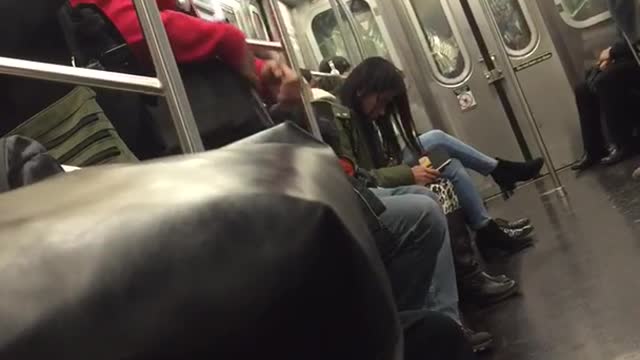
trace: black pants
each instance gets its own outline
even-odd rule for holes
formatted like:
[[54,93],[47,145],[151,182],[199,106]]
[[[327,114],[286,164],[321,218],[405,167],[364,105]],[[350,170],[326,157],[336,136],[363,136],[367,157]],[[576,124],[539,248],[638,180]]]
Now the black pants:
[[407,312],[400,313],[400,317],[404,325],[404,337],[405,353],[404,360],[472,360],[476,358],[469,343],[465,337],[459,325],[446,316],[438,313],[423,311]]
[[640,112],[635,109],[640,101],[640,67],[634,62],[612,63],[606,70],[590,76],[587,81],[576,86],[575,91],[576,102],[578,107],[584,145],[587,154],[595,158],[600,158],[605,154],[606,142],[601,120],[601,113],[605,116],[605,123],[611,135],[611,140],[615,145],[624,146],[629,144],[633,127],[638,119]]

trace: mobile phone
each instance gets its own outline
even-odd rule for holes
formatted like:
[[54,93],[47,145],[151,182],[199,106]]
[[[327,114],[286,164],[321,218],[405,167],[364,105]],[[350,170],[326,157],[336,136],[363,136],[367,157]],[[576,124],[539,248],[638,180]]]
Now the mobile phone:
[[444,170],[451,162],[452,160],[449,155],[447,151],[442,149],[437,148],[432,150],[427,153],[427,155],[431,161],[432,167],[437,170],[440,171]]
[[440,172],[442,172],[452,161],[452,159],[447,159],[443,164],[438,167],[437,166],[437,171]]

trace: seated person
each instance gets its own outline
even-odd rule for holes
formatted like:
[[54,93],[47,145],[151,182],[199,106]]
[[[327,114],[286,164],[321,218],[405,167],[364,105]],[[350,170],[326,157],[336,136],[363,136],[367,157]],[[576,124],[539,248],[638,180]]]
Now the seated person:
[[[356,187],[356,192],[367,205],[366,209],[372,212],[376,209],[383,209],[379,214],[379,221],[389,233],[389,237],[376,238],[376,243],[389,277],[397,307],[400,312],[428,310],[447,316],[463,329],[475,351],[486,350],[492,344],[492,336],[484,332],[474,332],[463,326],[458,306],[458,292],[447,221],[442,209],[436,201],[430,198],[408,193],[397,196],[378,198],[363,186]],[[354,169],[347,163],[341,161],[347,173],[353,174]],[[381,232],[371,230],[375,235]]]
[[[286,66],[273,61],[256,60],[245,41],[245,35],[233,25],[222,22],[210,22],[180,11],[182,9],[175,0],[156,0],[160,9],[162,20],[178,64],[188,64],[201,63],[218,57],[258,87],[265,101],[270,104],[282,104],[299,101],[299,81],[293,72],[285,70]],[[113,23],[128,45],[143,69],[152,70],[152,65],[145,39],[138,20],[133,2],[129,0],[69,0],[71,7],[95,6]]]
[[[319,71],[326,74],[335,75],[332,77],[322,77],[316,80],[314,84],[313,83],[311,88],[320,89],[337,97],[344,82],[343,76],[348,74],[352,67],[348,60],[340,56],[335,56],[324,60],[323,60],[319,66]],[[316,99],[315,94],[313,99]]]
[[[491,158],[458,140],[439,131],[431,132],[417,138],[409,106],[406,87],[400,71],[388,61],[382,58],[370,58],[355,68],[347,79],[342,89],[340,99],[343,105],[351,109],[351,119],[337,121],[341,136],[341,151],[343,155],[352,159],[362,168],[371,170],[379,187],[372,190],[382,199],[409,194],[418,195],[425,199],[435,195],[423,187],[443,176],[452,182],[470,227],[477,232],[476,242],[480,251],[485,255],[496,250],[512,254],[531,246],[531,238],[510,238],[491,217],[465,168],[470,168],[486,176],[491,175],[504,191],[512,191],[517,182],[530,180],[537,176],[543,164],[542,158],[522,163]],[[445,149],[453,159],[442,174],[435,170],[419,166],[417,160],[430,149],[438,147]],[[402,132],[402,139],[406,146],[404,155],[392,119],[397,120],[397,129]],[[403,157],[410,161],[403,162]]]
[[[577,171],[584,170],[599,162],[605,165],[611,165],[623,160],[629,151],[632,129],[639,112],[634,109],[637,95],[632,90],[640,90],[640,68],[636,62],[626,41],[621,40],[612,46],[602,51],[596,64],[587,73],[586,81],[575,87],[576,104],[578,108],[585,151],[583,158],[571,168]],[[611,146],[607,147],[601,120],[601,113],[605,118],[605,123],[611,136]]]

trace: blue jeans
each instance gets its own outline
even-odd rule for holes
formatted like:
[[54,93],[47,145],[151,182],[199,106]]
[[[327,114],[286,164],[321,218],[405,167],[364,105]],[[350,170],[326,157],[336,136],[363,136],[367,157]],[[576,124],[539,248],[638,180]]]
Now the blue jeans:
[[379,217],[383,223],[397,238],[399,243],[387,268],[399,311],[426,309],[444,314],[459,323],[458,298],[455,270],[446,219],[439,204],[434,200],[435,195],[425,188],[418,186],[408,186],[391,189],[371,189],[381,200],[388,209]]
[[[421,145],[427,153],[433,149],[440,148],[446,151],[453,160],[442,172],[442,176],[452,182],[468,224],[474,231],[486,226],[491,219],[482,199],[466,169],[471,169],[486,177],[493,172],[498,164],[497,160],[484,154],[454,137],[439,130],[432,130],[420,136],[419,140]],[[405,162],[412,164],[417,164],[417,160],[410,152],[405,152]]]

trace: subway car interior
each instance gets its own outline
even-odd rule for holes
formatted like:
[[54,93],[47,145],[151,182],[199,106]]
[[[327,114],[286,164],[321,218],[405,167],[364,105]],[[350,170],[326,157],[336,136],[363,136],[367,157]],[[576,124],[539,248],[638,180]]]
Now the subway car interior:
[[0,133],[0,359],[332,359],[551,359],[640,360],[640,275],[640,110],[640,13],[640,1],[629,0],[0,0],[2,37],[0,44]]

